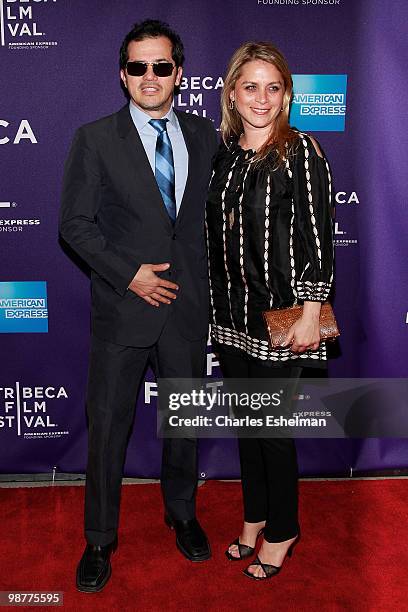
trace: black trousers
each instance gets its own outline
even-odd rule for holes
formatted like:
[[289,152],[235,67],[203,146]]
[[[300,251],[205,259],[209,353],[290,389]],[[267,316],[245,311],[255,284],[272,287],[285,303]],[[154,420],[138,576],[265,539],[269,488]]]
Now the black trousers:
[[[191,343],[183,338],[178,331],[170,315],[155,346],[138,348],[117,345],[92,337],[91,344],[87,396],[87,411],[89,423],[89,439],[85,505],[85,536],[88,543],[95,545],[107,545],[113,541],[118,530],[121,484],[127,445],[133,421],[136,399],[148,362],[152,361],[156,376],[164,378],[201,377],[204,371],[207,337]],[[195,517],[195,496],[197,484],[197,441],[193,439],[163,439],[163,448],[161,478],[162,492],[166,509],[174,519],[188,520]]]
[[[264,537],[267,542],[282,542],[299,534],[298,511],[298,468],[295,441],[290,438],[238,438],[244,509],[244,520],[248,522],[257,522],[266,521]],[[291,379],[290,386],[293,394],[302,371],[301,367],[272,367],[259,364],[254,360],[238,355],[225,352],[218,350],[220,365],[225,378],[272,378]]]

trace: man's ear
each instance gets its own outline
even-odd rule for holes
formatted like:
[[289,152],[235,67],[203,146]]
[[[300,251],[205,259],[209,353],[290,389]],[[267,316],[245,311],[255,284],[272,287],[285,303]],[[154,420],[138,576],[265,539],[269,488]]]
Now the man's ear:
[[120,71],[120,77],[126,89],[127,89],[127,81],[125,72],[122,68]]
[[178,87],[180,85],[182,77],[183,71],[182,67],[179,67],[177,70],[176,78],[175,82],[175,86]]

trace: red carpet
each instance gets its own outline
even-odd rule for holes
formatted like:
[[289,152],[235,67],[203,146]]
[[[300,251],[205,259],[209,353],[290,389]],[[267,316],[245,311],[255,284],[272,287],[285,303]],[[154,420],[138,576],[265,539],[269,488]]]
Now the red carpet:
[[124,486],[119,548],[113,559],[113,576],[101,594],[81,594],[76,591],[74,583],[75,568],[83,550],[82,521],[83,487],[0,489],[1,542],[0,547],[0,590],[64,591],[64,610],[136,610],[141,612],[165,610],[200,612],[209,611],[250,611],[266,610],[375,612],[408,610],[408,548],[407,541],[408,507],[408,480],[379,480],[373,481],[300,482],[302,539],[279,576],[263,583],[251,581],[241,574],[245,562],[230,563],[224,556],[225,547],[239,533],[241,512],[240,486],[236,483],[209,482],[199,489],[198,500],[199,516],[211,539],[213,558],[205,563],[193,564],[184,559],[174,546],[174,535],[163,525],[160,488],[154,484]]

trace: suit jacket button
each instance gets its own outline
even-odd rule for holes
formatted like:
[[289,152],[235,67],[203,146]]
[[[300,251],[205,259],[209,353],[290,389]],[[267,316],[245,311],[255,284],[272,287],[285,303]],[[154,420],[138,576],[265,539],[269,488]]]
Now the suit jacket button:
[[173,234],[172,237],[173,240],[176,240],[176,234]]

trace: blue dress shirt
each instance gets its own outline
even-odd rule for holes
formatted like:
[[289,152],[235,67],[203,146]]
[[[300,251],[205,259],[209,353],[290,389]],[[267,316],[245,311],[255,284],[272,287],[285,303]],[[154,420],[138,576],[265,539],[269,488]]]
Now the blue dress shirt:
[[[176,209],[177,215],[179,211],[186,184],[188,172],[188,153],[178,119],[172,107],[162,118],[168,118],[167,131],[172,145],[175,174],[175,187]],[[157,131],[148,122],[153,118],[130,102],[129,106],[131,117],[140,137],[151,167],[154,174],[155,171],[155,153],[156,149]]]

